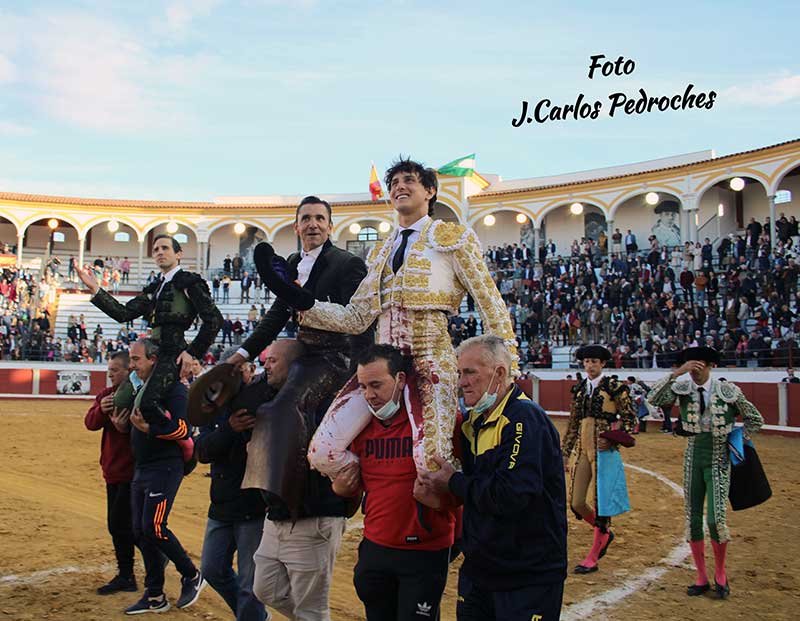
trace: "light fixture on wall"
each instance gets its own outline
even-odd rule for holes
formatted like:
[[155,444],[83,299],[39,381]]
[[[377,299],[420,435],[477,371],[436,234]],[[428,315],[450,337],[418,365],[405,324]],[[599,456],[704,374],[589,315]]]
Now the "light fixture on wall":
[[699,214],[696,210],[694,216],[695,226],[699,225]]
[[107,227],[110,232],[113,233],[117,232],[119,229],[119,222],[113,219],[107,223]]
[[734,191],[741,191],[745,186],[745,180],[739,177],[735,177],[730,180],[729,184],[730,188]]
[[59,221],[55,218],[50,218],[47,223],[48,227],[52,230],[55,230],[59,225]]
[[583,205],[579,202],[575,202],[570,205],[570,212],[574,215],[578,215],[582,214],[584,209]]
[[723,203],[719,203],[718,206],[718,216],[721,217],[719,218],[724,217],[725,207]]
[[528,218],[525,214],[519,213],[516,216],[516,222],[522,225],[528,222]]
[[166,227],[166,231],[171,235],[177,232],[178,230],[178,224],[171,220],[167,223]]
[[391,225],[387,222],[380,222],[378,229],[381,233],[387,233],[391,229]]
[[645,196],[645,202],[651,206],[655,206],[660,201],[658,193],[654,192],[648,192]]
[[492,226],[496,223],[496,219],[494,215],[490,214],[486,216],[485,216],[483,220],[483,224],[488,227]]
[[353,223],[349,226],[349,230],[351,234],[356,235],[361,231],[361,226],[360,224],[356,222],[357,223]]
[[245,231],[245,224],[241,222],[236,222],[238,223],[235,223],[233,228],[236,235],[242,235]]

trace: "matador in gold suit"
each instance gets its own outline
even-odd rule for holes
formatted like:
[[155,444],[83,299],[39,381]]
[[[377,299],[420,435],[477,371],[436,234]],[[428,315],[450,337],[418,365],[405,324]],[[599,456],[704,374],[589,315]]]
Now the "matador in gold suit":
[[[425,216],[410,227],[419,231],[419,238],[410,246],[399,272],[393,272],[391,257],[399,234],[398,230],[375,246],[367,262],[368,274],[347,306],[318,302],[302,314],[301,325],[359,335],[377,319],[376,342],[394,345],[413,358],[416,384],[423,411],[411,405],[415,400],[405,394],[407,409],[411,417],[415,463],[419,469],[430,468],[435,453],[452,462],[452,440],[457,408],[457,368],[455,354],[448,331],[448,316],[457,314],[465,291],[470,293],[481,316],[485,332],[500,336],[515,353],[516,343],[508,311],[484,263],[480,244],[475,233],[463,225],[435,220]],[[346,448],[370,420],[370,412],[353,379],[342,390],[320,425],[310,446],[309,459],[313,467],[331,476],[356,458]]]
[[630,435],[636,420],[627,385],[612,377],[602,373],[602,368],[612,355],[605,347],[590,344],[579,349],[575,356],[583,363],[588,375],[586,380],[574,386],[569,422],[562,443],[562,450],[568,474],[568,501],[573,513],[594,528],[594,539],[589,554],[573,571],[579,575],[598,571],[598,562],[615,537],[610,529],[611,517],[630,510],[624,471],[619,448],[620,442],[633,441]]

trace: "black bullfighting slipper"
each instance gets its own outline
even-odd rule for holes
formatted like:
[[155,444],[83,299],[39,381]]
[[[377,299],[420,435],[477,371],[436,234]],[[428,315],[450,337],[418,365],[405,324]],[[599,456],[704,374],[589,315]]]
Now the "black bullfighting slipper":
[[715,592],[718,599],[725,599],[729,596],[730,592],[730,588],[728,582],[723,586],[715,582]]
[[288,273],[290,269],[283,258],[276,255],[272,246],[266,242],[261,242],[255,247],[253,259],[260,277],[269,290],[291,307],[301,311],[308,310],[314,306],[315,300],[313,294],[291,281],[293,276]]
[[611,531],[609,531],[609,537],[606,544],[605,545],[600,552],[598,558],[599,559],[604,557],[608,548],[614,539],[614,533]]
[[704,594],[710,590],[710,585],[707,583],[703,585],[692,585],[687,587],[687,596],[698,596]]
[[579,575],[587,574],[595,572],[599,570],[598,564],[592,567],[587,567],[583,565],[577,565],[573,570],[575,574],[581,574]]

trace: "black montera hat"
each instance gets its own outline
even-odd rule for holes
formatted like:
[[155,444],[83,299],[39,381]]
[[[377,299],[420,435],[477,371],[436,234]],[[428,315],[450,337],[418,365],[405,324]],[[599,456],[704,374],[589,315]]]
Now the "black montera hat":
[[582,360],[586,358],[595,358],[603,361],[607,361],[611,359],[611,352],[603,346],[597,345],[587,345],[578,349],[576,353],[576,357],[578,360]]
[[700,346],[698,347],[691,347],[684,350],[681,355],[682,362],[686,362],[692,360],[696,360],[710,363],[719,364],[721,356],[720,357],[720,352],[713,348],[705,346]]

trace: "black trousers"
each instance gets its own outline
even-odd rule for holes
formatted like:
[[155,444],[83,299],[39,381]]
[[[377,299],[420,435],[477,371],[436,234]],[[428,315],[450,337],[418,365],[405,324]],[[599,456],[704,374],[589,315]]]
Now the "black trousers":
[[358,595],[364,605],[367,621],[398,621],[428,619],[434,620],[439,618],[439,605],[447,580],[449,549],[433,551],[405,550],[385,547],[364,539],[359,546],[359,555],[354,574],[354,584]]
[[490,591],[480,588],[460,571],[458,585],[458,594],[456,614],[457,621],[558,621],[561,612],[564,581],[548,584],[527,586],[511,591]]
[[197,569],[175,535],[168,529],[167,520],[183,477],[183,464],[181,460],[172,460],[164,463],[136,469],[131,488],[133,531],[143,556],[146,572],[145,585],[150,596],[157,596],[163,592],[164,576],[164,556],[171,560],[182,576],[188,578],[196,576]]
[[131,506],[131,482],[113,484],[107,484],[107,520],[108,530],[112,538],[118,569],[119,576],[133,576],[134,552],[134,546],[135,540],[132,527]]

